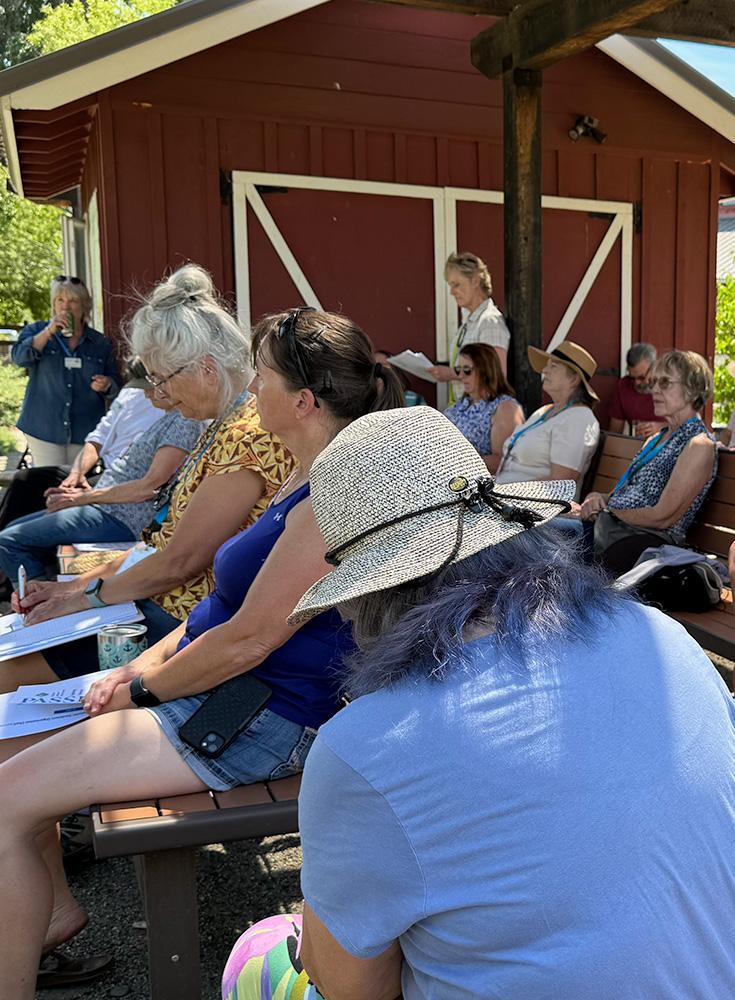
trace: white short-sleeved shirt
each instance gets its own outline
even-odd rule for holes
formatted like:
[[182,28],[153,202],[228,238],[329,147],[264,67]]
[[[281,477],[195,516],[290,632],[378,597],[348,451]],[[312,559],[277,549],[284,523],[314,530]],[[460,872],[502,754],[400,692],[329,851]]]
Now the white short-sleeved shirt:
[[116,460],[123,456],[142,433],[158,421],[163,414],[146,397],[144,390],[136,388],[123,388],[115,399],[107,413],[85,439],[84,441],[100,445],[100,454],[108,467]]
[[[540,423],[540,419],[550,406],[543,406],[533,413],[516,433],[522,432],[508,454],[511,438],[506,441],[497,482],[504,483],[529,481],[550,477],[552,465],[560,465],[579,471],[579,483],[586,471],[599,442],[600,430],[599,424],[591,409],[583,405],[575,405]],[[524,432],[523,428],[532,428]]]
[[[476,343],[481,343],[507,351],[510,343],[510,333],[503,316],[490,296],[470,314],[463,308],[462,313],[463,322],[451,342],[449,357],[451,366],[455,366],[463,346]],[[464,390],[460,381],[452,381],[451,385],[455,401],[460,399]]]

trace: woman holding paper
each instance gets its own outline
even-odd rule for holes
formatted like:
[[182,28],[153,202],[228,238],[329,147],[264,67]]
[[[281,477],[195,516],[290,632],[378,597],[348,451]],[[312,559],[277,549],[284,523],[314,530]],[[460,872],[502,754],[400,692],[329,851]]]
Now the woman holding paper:
[[462,312],[463,321],[451,343],[449,364],[432,366],[428,371],[438,382],[452,382],[450,389],[450,404],[461,396],[461,383],[456,383],[455,369],[462,346],[474,343],[485,343],[496,349],[503,374],[507,375],[507,356],[510,340],[510,334],[502,314],[493,301],[491,276],[484,261],[474,253],[458,252],[450,255],[446,263],[444,275],[451,294]]
[[[302,593],[326,573],[325,549],[309,498],[309,474],[312,461],[351,420],[373,410],[401,407],[403,394],[393,372],[376,366],[367,336],[343,316],[299,309],[262,319],[254,333],[253,350],[256,374],[251,384],[264,428],[278,434],[298,459],[298,467],[257,523],[223,545],[215,558],[216,588],[181,627],[126,667],[109,672],[90,690],[85,705],[92,719],[22,750],[0,766],[0,997],[29,1000],[34,996],[39,955],[73,937],[87,921],[87,915],[72,896],[64,879],[52,826],[59,817],[96,801],[132,799],[225,788],[300,771],[319,725],[337,711],[341,659],[351,645],[351,632],[334,610],[316,617],[304,627],[287,625],[286,617]],[[186,744],[181,732],[216,686],[247,673],[271,688],[270,702],[215,760]],[[174,374],[157,363],[145,333],[135,324],[132,345],[163,382]],[[9,741],[3,748],[7,758],[14,750]]]

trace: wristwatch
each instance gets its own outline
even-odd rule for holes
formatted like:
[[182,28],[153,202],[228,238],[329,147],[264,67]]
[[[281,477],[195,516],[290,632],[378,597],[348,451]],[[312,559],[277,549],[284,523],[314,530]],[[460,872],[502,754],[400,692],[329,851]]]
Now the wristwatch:
[[107,607],[108,605],[100,595],[101,588],[104,582],[104,578],[98,578],[90,581],[83,592],[87,597],[92,607],[99,608]]
[[161,704],[160,700],[151,692],[146,688],[140,675],[138,675],[130,684],[130,690],[129,692],[131,701],[139,708],[152,707],[157,706]]

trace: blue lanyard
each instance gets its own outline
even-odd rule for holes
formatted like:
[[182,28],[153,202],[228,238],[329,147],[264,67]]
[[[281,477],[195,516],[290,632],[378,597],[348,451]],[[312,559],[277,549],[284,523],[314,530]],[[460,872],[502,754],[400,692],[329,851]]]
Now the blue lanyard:
[[[620,489],[661,451],[669,442],[671,438],[666,441],[661,440],[670,428],[664,427],[636,456],[620,478],[610,493],[610,497]],[[700,417],[696,415],[689,418],[682,426],[683,427],[694,421],[699,421]]]
[[503,461],[507,459],[516,443],[519,438],[532,429],[550,419],[554,416],[558,416],[574,403],[568,402],[562,409],[553,414],[551,413],[552,407],[543,413],[543,415],[532,423],[520,429],[514,433],[509,442]]
[[[57,333],[55,333],[54,336],[67,357],[71,357],[76,356],[76,347],[72,352],[68,347],[63,338]],[[79,345],[77,343],[77,348]]]

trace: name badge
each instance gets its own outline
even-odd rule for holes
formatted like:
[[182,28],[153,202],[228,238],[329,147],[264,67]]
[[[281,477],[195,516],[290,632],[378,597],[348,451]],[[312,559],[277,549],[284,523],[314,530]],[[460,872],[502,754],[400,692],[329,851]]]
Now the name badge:
[[82,369],[82,359],[78,357],[67,357],[64,359],[65,369]]

